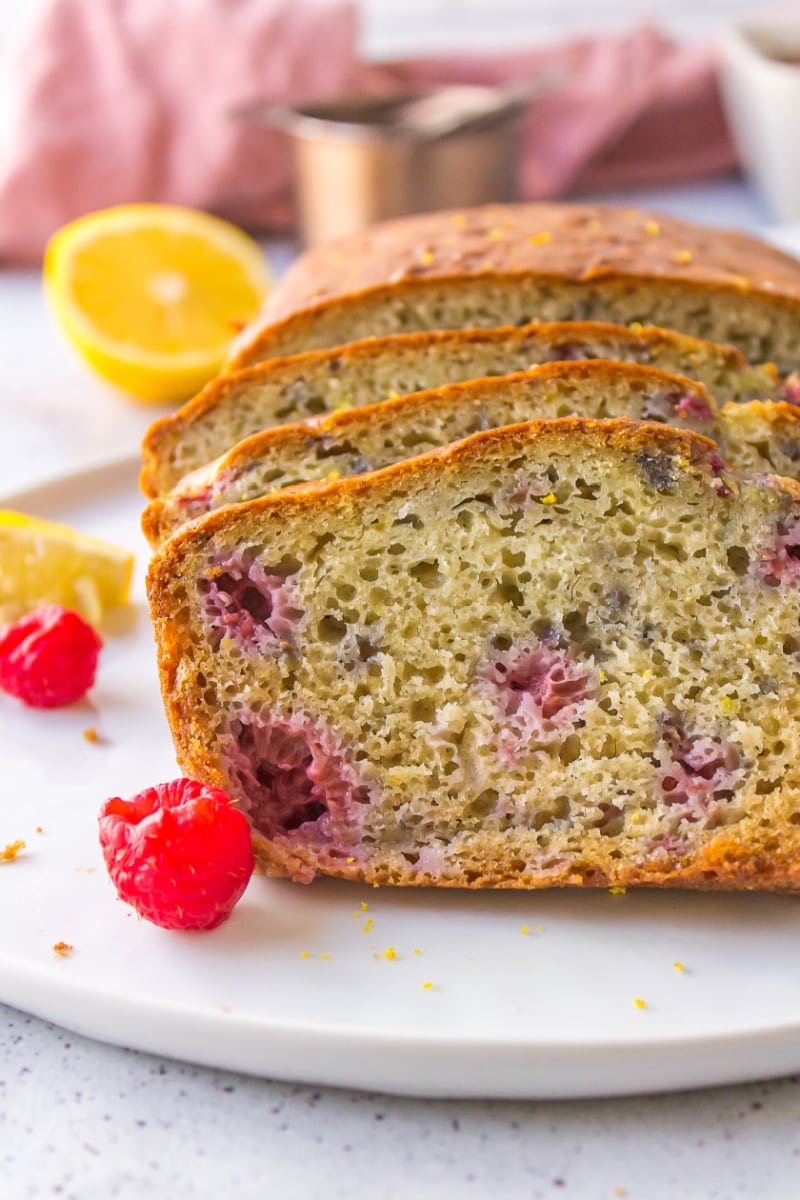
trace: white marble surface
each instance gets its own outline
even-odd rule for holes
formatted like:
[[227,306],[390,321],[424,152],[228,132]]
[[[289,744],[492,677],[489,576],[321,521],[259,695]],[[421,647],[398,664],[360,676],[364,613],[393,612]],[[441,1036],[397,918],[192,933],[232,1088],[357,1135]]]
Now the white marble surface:
[[[57,1196],[79,1200],[135,1199],[280,1196],[281,1200],[423,1197],[574,1197],[580,1200],[735,1200],[794,1200],[800,1168],[800,1078],[692,1094],[626,1100],[556,1103],[425,1102],[285,1085],[192,1067],[94,1043],[0,1005],[0,1198],[11,1200]],[[4,492],[110,454],[132,452],[155,410],[138,407],[88,376],[54,334],[43,309],[38,281],[30,272],[0,272],[0,351],[3,363],[0,486]],[[624,197],[704,220],[754,227],[765,221],[759,204],[742,185],[726,183]]]

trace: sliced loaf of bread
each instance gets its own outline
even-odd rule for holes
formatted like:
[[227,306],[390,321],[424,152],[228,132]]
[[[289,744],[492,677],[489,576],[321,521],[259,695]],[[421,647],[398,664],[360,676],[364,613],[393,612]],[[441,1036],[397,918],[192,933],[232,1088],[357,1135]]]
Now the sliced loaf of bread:
[[602,358],[641,363],[700,380],[719,402],[782,398],[785,387],[774,368],[750,366],[737,350],[656,328],[630,328],[590,322],[479,330],[431,332],[372,338],[344,347],[313,352],[264,364],[217,379],[177,412],[154,423],[143,443],[142,490],[151,497],[166,493],[186,474],[213,459],[258,430],[352,407],[369,405],[388,398],[467,379],[519,371],[549,361]]
[[320,872],[375,883],[486,887],[637,884],[705,888],[799,890],[800,877],[800,486],[776,476],[742,482],[720,469],[716,447],[701,436],[654,424],[570,419],[492,430],[379,472],[227,507],[178,532],[155,556],[148,579],[163,693],[180,764],[189,775],[228,788],[251,821],[258,859],[266,871],[308,881]]
[[[548,364],[526,373],[474,380],[264,431],[244,440],[219,459],[191,473],[164,497],[152,500],[143,513],[143,531],[154,546],[187,521],[227,504],[245,501],[288,486],[361,473],[386,466],[485,429],[532,420],[579,416],[598,419],[620,417],[653,420],[699,431],[715,440],[722,455],[736,467],[739,460],[730,457],[726,426],[751,405],[729,405],[720,413],[706,388],[687,379],[638,365],[597,360]],[[784,417],[765,433],[766,418],[760,415],[741,429],[739,441],[749,447],[748,471],[783,473],[762,453],[774,444],[793,439],[800,455],[800,408],[768,402],[760,407],[780,410]]]
[[738,346],[752,362],[774,361],[785,374],[800,367],[800,262],[755,238],[639,211],[580,204],[530,204],[486,207],[462,212],[431,213],[375,225],[356,235],[311,250],[293,265],[267,302],[261,319],[239,339],[231,359],[234,367],[369,336],[413,330],[587,319],[653,324]]
[[524,374],[473,381],[399,398],[369,407],[265,430],[244,440],[217,460],[186,476],[168,495],[152,500],[143,513],[143,530],[154,547],[188,521],[228,504],[246,501],[291,486],[375,470],[485,429],[537,419],[551,419],[573,415],[597,418],[628,416],[697,430],[716,441],[721,458],[741,475],[774,474],[800,478],[800,408],[785,403],[753,401],[743,404],[726,404],[719,412],[703,386],[650,368],[597,360],[585,363],[555,363]]

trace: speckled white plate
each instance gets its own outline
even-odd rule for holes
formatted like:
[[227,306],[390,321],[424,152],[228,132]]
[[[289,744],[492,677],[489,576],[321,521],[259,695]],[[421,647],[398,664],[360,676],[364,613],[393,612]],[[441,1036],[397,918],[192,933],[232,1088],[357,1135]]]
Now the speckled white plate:
[[[800,901],[774,897],[677,894],[495,894],[375,889],[323,880],[308,887],[255,878],[230,921],[212,934],[170,934],[141,921],[117,899],[103,868],[96,837],[96,811],[106,795],[128,794],[177,772],[161,706],[142,581],[148,551],[138,529],[137,465],[133,460],[94,469],[4,500],[3,504],[62,520],[132,547],[139,563],[134,608],[109,627],[93,701],[63,711],[33,712],[0,695],[0,745],[4,778],[0,796],[0,845],[22,837],[28,848],[17,861],[0,866],[0,999],[98,1039],[196,1062],[287,1079],[433,1096],[560,1097],[604,1095],[724,1083],[800,1071]],[[81,734],[94,724],[104,740],[92,745]],[[58,959],[52,946],[63,940],[74,950]]]

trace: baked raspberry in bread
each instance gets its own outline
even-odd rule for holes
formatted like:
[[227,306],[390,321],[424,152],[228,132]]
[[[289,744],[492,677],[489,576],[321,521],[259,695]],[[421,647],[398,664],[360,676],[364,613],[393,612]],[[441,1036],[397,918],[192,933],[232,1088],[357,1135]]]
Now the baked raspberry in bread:
[[[654,420],[696,430],[714,438],[727,460],[726,422],[703,385],[644,366],[597,360],[585,362],[550,364],[525,373],[469,381],[315,419],[265,430],[246,439],[216,461],[188,475],[168,496],[151,501],[144,513],[143,530],[153,546],[184,523],[228,503],[240,502],[295,484],[375,470],[485,429],[537,419],[551,419],[573,415],[597,418],[627,417]],[[757,429],[750,455],[757,460],[751,470],[775,470],[758,448],[774,440]],[[800,409],[777,403],[773,407],[786,410],[795,438],[800,437]],[[734,419],[747,405],[730,405]]]
[[180,531],[154,556],[149,581],[163,693],[181,767],[189,776],[229,789],[251,821],[257,856],[264,870],[306,881],[321,873],[378,883],[489,887],[646,884],[728,889],[797,890],[800,872],[800,486],[776,477],[741,481],[721,467],[715,444],[697,435],[654,424],[568,419],[492,430],[378,472],[227,507]]
[[625,327],[586,322],[482,330],[452,330],[372,338],[344,347],[307,353],[285,360],[277,360],[212,381],[199,395],[174,414],[160,419],[150,428],[143,445],[142,489],[151,497],[165,494],[185,475],[222,454],[244,438],[260,430],[351,407],[362,407],[388,398],[472,378],[517,372],[548,361],[602,358],[642,363],[700,380],[719,402],[782,398],[784,386],[773,367],[751,367],[737,350],[661,329]]
[[231,362],[237,368],[273,357],[376,335],[413,330],[587,319],[652,324],[735,345],[753,362],[774,361],[785,374],[800,366],[800,263],[755,238],[635,210],[578,204],[529,204],[425,214],[373,226],[358,234],[314,249],[298,259],[269,298],[259,321],[240,337]]

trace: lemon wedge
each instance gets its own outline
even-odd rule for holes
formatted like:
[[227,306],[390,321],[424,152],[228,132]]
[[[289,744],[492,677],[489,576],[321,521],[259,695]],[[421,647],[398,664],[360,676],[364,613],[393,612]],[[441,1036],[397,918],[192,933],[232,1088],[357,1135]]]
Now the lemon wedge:
[[70,527],[9,510],[0,510],[0,618],[12,619],[42,604],[57,603],[78,611],[92,624],[97,624],[107,610],[127,601],[133,565],[133,554],[109,542],[77,532]]
[[45,254],[44,283],[50,306],[64,333],[88,363],[109,381],[140,399],[153,402],[178,401],[191,395],[220,370],[234,335],[255,316],[270,285],[269,269],[259,245],[237,228],[220,219],[195,210],[156,204],[135,204],[101,210],[75,220],[52,235]]

